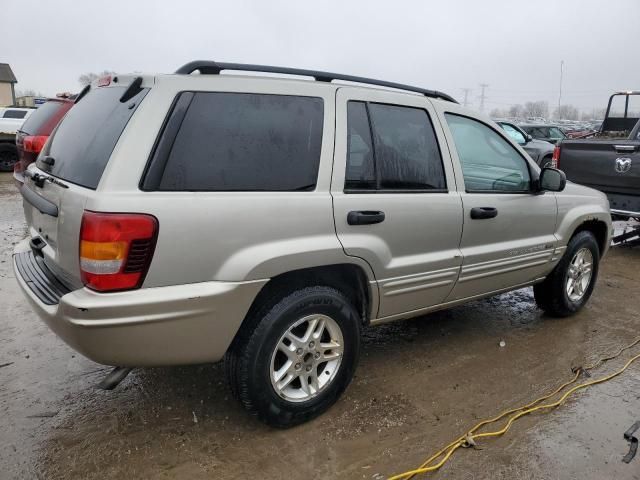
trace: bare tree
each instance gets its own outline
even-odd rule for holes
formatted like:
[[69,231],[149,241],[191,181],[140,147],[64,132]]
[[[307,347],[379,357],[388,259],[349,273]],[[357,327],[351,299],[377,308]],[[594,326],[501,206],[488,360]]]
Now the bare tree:
[[99,73],[90,72],[80,75],[78,79],[79,82],[83,87],[90,84],[95,80],[102,77],[110,75],[114,75],[116,73],[113,71],[105,70]]
[[506,110],[502,110],[498,108],[494,108],[490,113],[490,117],[493,118],[503,118],[508,116],[508,111]]
[[15,95],[16,93],[16,97],[30,96],[39,97],[43,97],[44,95],[40,92],[36,92],[35,90],[31,89],[25,89],[23,90],[16,90]]
[[606,108],[595,108],[590,111],[586,111],[581,114],[581,120],[600,120],[604,118],[606,113]]
[[522,105],[512,105],[509,109],[509,116],[515,118],[522,118],[524,109]]
[[525,116],[530,117],[540,117],[544,118],[548,117],[549,113],[549,107],[548,102],[544,101],[529,101],[524,104],[524,112]]
[[579,113],[580,113],[578,109],[572,105],[560,105],[554,112],[554,117],[557,119],[575,120],[579,119]]

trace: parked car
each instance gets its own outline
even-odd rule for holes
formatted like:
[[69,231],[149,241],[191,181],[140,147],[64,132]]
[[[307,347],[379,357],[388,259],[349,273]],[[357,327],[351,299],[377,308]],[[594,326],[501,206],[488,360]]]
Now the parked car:
[[15,144],[15,140],[16,132],[33,111],[33,109],[8,107],[10,108],[0,108],[0,171],[6,172],[12,171],[17,160],[18,156]]
[[[350,382],[358,361],[362,327],[416,316],[533,284],[536,303],[550,315],[569,316],[584,307],[594,289],[600,260],[610,244],[611,220],[604,194],[566,181],[561,171],[537,166],[520,146],[490,120],[464,108],[444,93],[386,82],[324,72],[203,61],[188,63],[172,75],[102,78],[83,94],[53,133],[35,164],[28,166],[22,191],[29,236],[15,248],[13,260],[17,281],[38,315],[70,346],[99,363],[127,367],[188,364],[226,360],[226,371],[234,394],[248,410],[272,426],[287,427],[315,417],[335,402]],[[228,69],[287,74],[288,78],[217,74]],[[309,76],[317,80],[291,80],[291,75]]]
[[[607,194],[613,214],[625,218],[632,217],[640,219],[640,91],[619,92],[611,96],[608,109],[600,132],[592,137],[578,140],[565,140],[558,146],[554,155],[554,163],[565,171],[569,179],[578,183],[590,186]],[[611,107],[617,103],[627,106],[618,110]],[[630,107],[636,104],[636,108]]]
[[19,128],[15,137],[15,141],[18,159],[13,169],[16,180],[21,184],[23,183],[23,172],[30,164],[34,162],[53,130],[66,113],[72,107],[74,102],[73,97],[68,98],[50,98],[36,110],[33,113]]
[[566,138],[566,135],[558,125],[534,124],[521,124],[520,127],[523,131],[532,136],[534,139],[541,140],[554,144],[556,144]]
[[580,127],[579,129],[568,131],[566,133],[566,138],[570,139],[583,138],[594,135],[598,131],[591,128]]
[[535,139],[513,123],[502,121],[497,121],[498,125],[517,143],[525,150],[538,165],[543,167],[551,165],[554,148],[553,144],[545,141]]

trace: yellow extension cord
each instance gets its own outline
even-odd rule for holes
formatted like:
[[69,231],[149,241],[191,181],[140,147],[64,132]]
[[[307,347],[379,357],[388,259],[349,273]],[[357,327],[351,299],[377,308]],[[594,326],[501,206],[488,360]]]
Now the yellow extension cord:
[[[595,369],[603,363],[616,358],[625,351],[640,343],[640,336],[634,342],[620,349],[613,355],[601,358],[588,367],[577,369],[573,378],[561,385],[552,392],[537,399],[526,405],[508,410],[493,418],[480,422],[465,434],[431,456],[416,469],[392,476],[388,480],[407,480],[412,478],[416,475],[435,471],[443,466],[457,449],[470,447],[475,445],[475,439],[500,436],[507,432],[515,421],[519,418],[539,410],[555,408],[563,404],[567,398],[577,391],[593,385],[605,382],[621,374],[634,362],[640,358],[640,353],[627,361],[623,368],[602,378],[577,385],[568,390],[555,402],[544,404],[539,403],[554,396],[570,385],[577,381],[581,373]],[[481,433],[474,433],[479,429],[484,426],[495,422],[515,413],[500,430]],[[441,457],[440,462],[430,465]]]

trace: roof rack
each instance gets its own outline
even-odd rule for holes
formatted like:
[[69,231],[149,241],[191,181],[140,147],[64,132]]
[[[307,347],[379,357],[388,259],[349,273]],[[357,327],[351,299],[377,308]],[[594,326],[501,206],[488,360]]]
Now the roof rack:
[[209,74],[216,75],[225,70],[245,71],[295,75],[312,77],[317,81],[330,83],[334,80],[339,80],[380,86],[419,93],[428,97],[437,98],[455,103],[459,103],[454,98],[442,92],[391,82],[356,76],[312,70],[273,66],[231,63],[225,63],[210,61],[192,61],[179,68],[175,73],[178,74],[190,74],[197,70],[202,74]]

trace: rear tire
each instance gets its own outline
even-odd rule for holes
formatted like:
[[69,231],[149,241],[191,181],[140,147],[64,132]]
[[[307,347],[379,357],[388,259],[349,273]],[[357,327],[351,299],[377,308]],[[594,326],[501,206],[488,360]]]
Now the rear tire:
[[225,356],[226,369],[232,392],[249,412],[273,427],[286,428],[299,424],[317,416],[329,408],[340,396],[352,379],[359,358],[361,321],[356,309],[342,293],[330,287],[315,286],[300,289],[258,309],[248,318]]
[[12,144],[5,143],[0,145],[0,171],[5,172],[12,172],[16,163],[18,160],[18,154],[16,146]]
[[588,231],[581,231],[572,237],[561,260],[543,282],[534,286],[534,297],[538,306],[551,316],[564,317],[571,315],[579,311],[588,301],[593,291],[598,276],[600,254],[598,244],[593,234]]

